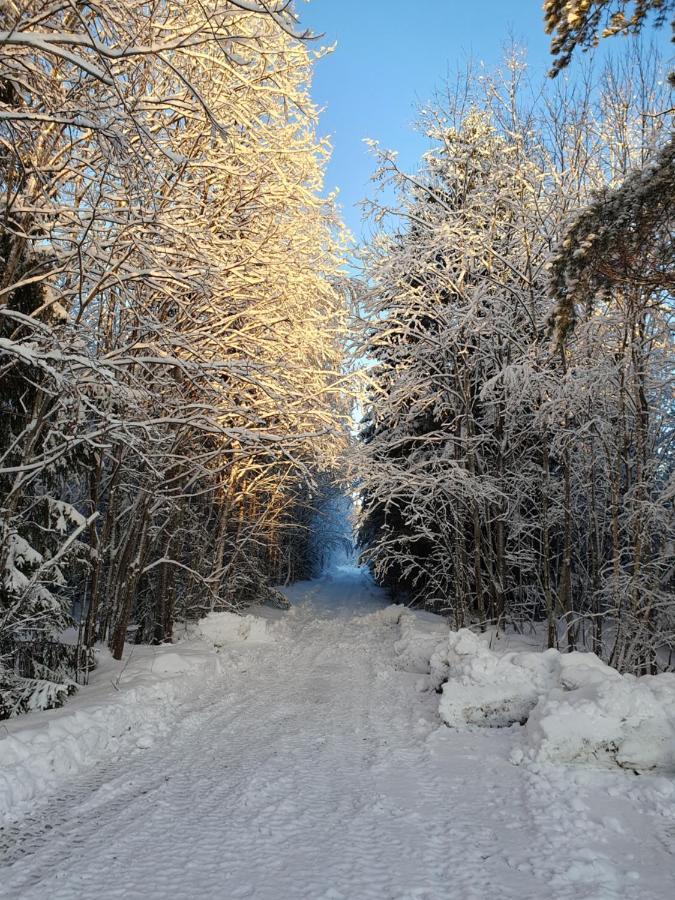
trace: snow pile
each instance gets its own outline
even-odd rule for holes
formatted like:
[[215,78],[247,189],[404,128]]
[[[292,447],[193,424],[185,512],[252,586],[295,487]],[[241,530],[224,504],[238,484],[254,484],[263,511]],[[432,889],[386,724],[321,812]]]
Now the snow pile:
[[419,675],[429,675],[428,679],[421,682],[425,689],[437,689],[446,678],[448,669],[446,660],[447,652],[448,621],[440,616],[423,610],[414,610],[400,604],[395,604],[353,620],[360,624],[398,626],[399,636],[394,645],[397,668],[406,672]]
[[489,637],[462,629],[450,634],[444,654],[436,654],[436,666],[446,665],[447,680],[443,685],[439,713],[445,724],[458,728],[474,725],[503,727],[518,723],[524,724],[525,750],[514,751],[513,761],[592,762],[601,761],[641,770],[653,768],[675,769],[675,675],[667,674],[637,678],[629,675],[622,676],[591,653],[561,653],[553,648],[542,652],[520,651],[495,652],[489,645]]
[[401,621],[402,617],[411,615],[408,608],[401,604],[394,604],[368,614],[360,616],[356,619],[356,623],[365,625],[378,624],[393,626],[398,625]]
[[276,640],[270,630],[268,621],[260,617],[249,615],[242,616],[229,612],[212,612],[198,622],[198,635],[218,648],[229,643],[247,641],[253,643],[269,643]]
[[114,661],[106,650],[99,651],[100,660],[88,686],[82,687],[64,708],[37,713],[0,723],[0,819],[21,804],[47,792],[64,778],[95,765],[121,747],[146,750],[170,730],[180,704],[203,695],[205,687],[216,679],[221,670],[220,660],[214,649],[233,643],[270,643],[279,635],[279,624],[257,616],[223,612],[209,614],[194,627],[186,630],[187,640],[159,647],[138,645],[126,647],[123,661]]
[[221,667],[216,653],[198,643],[182,643],[174,646],[158,647],[136,646],[126,648],[124,661],[114,661],[106,651],[101,651],[101,663],[93,673],[90,685],[81,688],[77,695],[64,707],[4,721],[0,730],[0,820],[21,804],[43,795],[70,776],[94,766],[120,748],[147,748],[169,731],[179,704],[202,693],[205,685],[217,677]]
[[543,682],[544,669],[538,663],[538,655],[533,653],[531,665],[520,665],[516,658],[525,654],[497,654],[490,649],[484,638],[466,629],[449,634],[444,661],[447,667],[447,682],[443,684],[439,712],[444,722],[453,727],[468,725],[484,725],[499,727],[526,720],[545,686]]
[[489,647],[489,636],[476,634],[466,628],[450,634],[445,653],[448,681],[443,686],[443,695],[439,709],[441,716],[446,723],[456,727],[465,724],[472,724],[502,727],[518,722],[524,723],[541,697],[556,686],[569,690],[609,678],[620,678],[619,674],[608,667],[593,654],[577,652],[563,655],[556,650],[541,652],[515,651],[497,652]]
[[529,717],[526,728],[527,756],[538,761],[569,762],[614,762],[618,765],[635,770],[662,769],[675,771],[675,674],[662,674],[655,676],[606,678],[566,692],[560,688],[553,689],[538,702]]
[[443,652],[447,642],[448,625],[447,621],[435,615],[421,611],[410,612],[406,610],[399,618],[400,638],[394,646],[397,654],[399,667],[409,672],[431,675],[429,687],[436,688],[441,684],[446,674],[446,668],[443,664]]

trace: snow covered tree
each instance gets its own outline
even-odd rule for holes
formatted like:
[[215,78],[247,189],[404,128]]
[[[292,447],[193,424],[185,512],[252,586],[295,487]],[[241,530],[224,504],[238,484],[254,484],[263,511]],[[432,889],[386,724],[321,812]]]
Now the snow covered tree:
[[[661,91],[642,47],[633,43],[623,67],[625,87],[607,105],[619,135],[638,133],[631,149],[624,137],[623,163],[609,171],[607,182],[592,193],[561,235],[551,262],[551,288],[557,303],[554,315],[555,342],[563,355],[602,318],[610,344],[605,351],[614,364],[605,377],[612,380],[617,406],[601,443],[609,457],[607,475],[611,498],[612,566],[601,580],[615,628],[610,660],[617,666],[655,671],[661,647],[672,647],[674,574],[671,561],[674,523],[672,490],[673,456],[672,440],[667,423],[670,413],[668,370],[672,368],[673,233],[675,226],[675,145],[672,138],[664,144],[660,126],[669,98]],[[568,63],[577,45],[587,46],[604,10],[611,5],[614,11],[602,37],[641,32],[651,12],[658,27],[675,8],[670,0],[632,4],[626,15],[627,4],[566,4],[567,24],[562,20],[562,4],[547,4],[548,26],[559,29],[551,50],[558,54],[553,75]],[[629,112],[636,97],[642,101],[643,113],[630,123]],[[615,76],[612,89],[621,87]]]
[[174,618],[264,597],[269,581],[303,574],[304,523],[318,497],[313,486],[322,472],[335,471],[347,419],[342,366],[345,307],[341,281],[342,236],[330,199],[322,197],[322,173],[329,147],[315,136],[316,113],[309,95],[313,59],[290,4],[209,0],[205,3],[77,2],[62,6],[4,4],[0,17],[0,176],[3,189],[0,289],[0,388],[4,413],[0,443],[0,628],[7,678],[16,676],[17,642],[38,644],[54,637],[74,612],[81,620],[81,646],[106,638],[118,658],[133,622],[138,639],[169,640]]
[[[617,93],[617,71],[610,66],[598,95],[587,80],[575,88],[558,84],[533,104],[522,64],[514,57],[502,76],[467,82],[427,114],[424,128],[434,144],[414,176],[400,171],[394,153],[380,152],[376,180],[398,189],[396,205],[371,204],[377,220],[393,224],[377,233],[366,254],[367,294],[365,354],[373,361],[360,467],[363,502],[361,538],[377,579],[423,603],[451,612],[456,624],[546,622],[549,645],[593,647],[622,668],[642,670],[655,667],[659,646],[672,644],[672,601],[668,600],[667,547],[673,545],[667,486],[673,463],[667,426],[667,301],[647,307],[632,302],[596,308],[565,346],[549,339],[558,301],[549,286],[552,255],[574,213],[604,184],[620,181],[632,160],[658,146],[659,130],[639,127],[663,101],[654,94],[643,109],[613,103],[616,96],[642,97],[627,80]],[[667,239],[653,250],[668,257]]]
[[[364,481],[366,532],[374,527],[380,535],[370,550],[378,576],[392,570],[397,581],[437,605],[452,607],[458,626],[474,610],[481,620],[503,618],[508,590],[505,480],[508,466],[505,436],[505,398],[498,382],[525,362],[536,369],[535,348],[545,333],[549,308],[541,291],[544,278],[541,244],[524,215],[528,202],[533,209],[542,192],[542,175],[527,156],[520,136],[500,134],[485,112],[475,107],[459,118],[458,128],[448,124],[453,111],[433,111],[426,131],[438,145],[424,159],[422,171],[413,178],[398,171],[393,155],[382,154],[379,177],[392,177],[401,187],[404,231],[373,246],[368,271],[373,284],[369,348],[382,367],[374,370],[377,383],[365,436],[368,464]],[[529,430],[522,420],[514,428],[515,445],[510,450],[524,464]],[[522,203],[517,216],[513,211],[518,198]]]

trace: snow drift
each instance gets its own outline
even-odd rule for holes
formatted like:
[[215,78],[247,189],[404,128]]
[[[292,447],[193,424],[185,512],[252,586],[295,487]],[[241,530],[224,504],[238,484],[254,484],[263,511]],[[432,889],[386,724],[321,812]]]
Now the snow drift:
[[462,629],[448,633],[446,624],[439,628],[439,618],[394,605],[373,615],[367,620],[398,627],[401,635],[395,645],[400,666],[407,671],[428,674],[428,689],[440,690],[439,715],[444,724],[459,730],[478,726],[498,728],[520,724],[522,743],[512,752],[512,761],[616,765],[638,771],[657,770],[675,771],[675,673],[638,677],[620,674],[591,653],[508,648],[516,639],[509,637],[499,642],[507,648],[492,647],[494,636]]
[[223,612],[209,614],[194,626],[186,627],[187,639],[172,645],[126,647],[123,661],[114,661],[107,650],[99,650],[99,663],[88,686],[81,688],[65,707],[5,721],[0,736],[0,819],[20,805],[46,793],[66,777],[93,766],[119,748],[146,749],[169,732],[179,705],[199,697],[222,670],[217,651],[227,645],[271,642],[275,625],[260,617]]
[[573,763],[609,763],[639,770],[658,769],[675,770],[675,674],[638,677],[620,674],[591,653],[561,653],[554,649],[543,651],[495,651],[489,645],[489,637],[462,629],[449,635],[445,652],[448,680],[443,684],[439,712],[445,724],[458,728],[474,725],[501,727],[519,723],[524,725],[524,747],[513,752],[513,762],[530,760]]
[[211,643],[216,647],[221,647],[231,642],[247,641],[258,643],[270,643],[275,639],[269,627],[269,622],[265,619],[252,615],[240,615],[229,612],[212,612],[198,622],[197,631],[199,637]]
[[523,725],[541,697],[555,687],[571,690],[589,684],[622,677],[614,670],[609,668],[593,654],[576,652],[562,655],[557,649],[538,652],[495,651],[489,647],[489,638],[464,629],[449,634],[446,650],[448,681],[443,686],[443,695],[439,709],[442,718],[449,725],[475,724],[500,727],[519,722]]
[[589,683],[570,691],[555,687],[538,702],[530,715],[526,727],[527,754],[534,759],[566,762],[613,761],[620,766],[640,771],[655,769],[675,771],[675,674],[662,674],[657,676],[606,678],[594,683]]
[[117,748],[146,748],[168,730],[178,705],[194,696],[221,670],[214,650],[195,642],[164,647],[133,646],[126,649],[124,661],[114,661],[106,651],[101,651],[101,661],[89,685],[80,689],[78,694],[64,707],[4,721],[0,738],[0,817],[6,816],[16,806],[46,793],[66,777],[93,766]]

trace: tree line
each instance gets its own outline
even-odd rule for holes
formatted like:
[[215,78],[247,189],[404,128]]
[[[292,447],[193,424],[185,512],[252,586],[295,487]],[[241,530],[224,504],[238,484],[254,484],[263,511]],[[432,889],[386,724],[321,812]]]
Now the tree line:
[[[77,0],[61,5],[9,0],[0,10],[0,587],[0,716],[59,701],[87,673],[94,643],[105,640],[119,660],[126,639],[169,641],[175,619],[270,598],[270,585],[308,574],[312,564],[308,525],[327,491],[348,431],[342,362],[347,307],[340,274],[345,243],[331,198],[323,196],[322,177],[330,148],[316,134],[316,110],[308,93],[316,56],[288,3],[251,0],[156,0]],[[57,637],[74,616],[79,623],[78,639],[65,644]]]
[[[379,192],[369,205],[376,232],[364,254],[363,355],[370,361],[367,410],[362,427],[358,470],[364,486],[359,538],[376,577],[399,595],[449,614],[454,624],[524,628],[542,622],[549,646],[593,650],[623,671],[653,672],[673,664],[675,644],[673,361],[675,177],[667,74],[655,48],[633,42],[628,52],[601,65],[580,67],[575,78],[534,82],[517,50],[494,75],[469,69],[422,111],[420,127],[431,143],[416,172],[403,172],[394,153],[375,146]],[[629,17],[626,3],[551,3],[544,4],[559,74],[576,48],[595,44],[604,21],[606,34],[637,31],[652,12],[663,21],[668,3],[640,4]]]
[[[344,277],[346,237],[322,179],[330,147],[318,137],[310,87],[316,51],[287,0],[71,0],[66,4],[8,0],[0,12],[0,717],[59,703],[88,675],[97,641],[121,658],[125,640],[167,642],[178,620],[278,598],[272,585],[310,575],[329,542],[344,544],[344,533],[319,511],[344,508],[338,494],[346,455],[354,456],[364,554],[381,583],[451,615],[455,625],[546,623],[549,644],[596,649],[622,670],[651,671],[667,663],[674,639],[673,566],[672,325],[673,143],[667,132],[667,86],[656,54],[636,48],[621,60],[573,80],[536,85],[516,52],[496,75],[468,70],[423,112],[421,124],[431,144],[416,173],[402,172],[393,153],[374,147],[382,194],[369,205],[377,228],[364,253],[361,287]],[[664,22],[673,0],[545,0],[556,73],[603,35],[636,33],[646,21]],[[367,410],[357,446],[350,437],[350,373],[366,356]],[[355,336],[349,317],[353,292],[358,293],[364,327]]]

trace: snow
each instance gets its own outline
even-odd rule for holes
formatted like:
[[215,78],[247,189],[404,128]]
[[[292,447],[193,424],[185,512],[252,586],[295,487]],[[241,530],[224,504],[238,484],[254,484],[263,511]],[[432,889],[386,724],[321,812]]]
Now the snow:
[[57,532],[63,535],[67,533],[69,526],[74,526],[83,530],[87,523],[86,517],[81,514],[73,505],[64,501],[49,497],[46,498],[49,505],[50,511],[55,520],[54,527]]
[[541,696],[556,685],[568,689],[604,677],[620,677],[592,654],[583,653],[561,654],[556,650],[536,652],[494,651],[488,644],[489,638],[466,629],[450,633],[446,650],[448,681],[443,686],[443,697],[440,704],[440,715],[448,725],[459,727],[463,724],[481,724],[499,727],[525,721]]
[[555,688],[539,701],[531,713],[526,726],[526,741],[529,758],[575,763],[603,762],[616,764],[634,770],[662,769],[675,775],[675,674],[662,674],[653,677],[608,679],[585,685],[568,692]]
[[200,621],[198,625],[198,632],[202,638],[213,643],[215,647],[221,647],[229,643],[238,641],[267,642],[273,641],[274,637],[268,628],[267,620],[257,616],[249,615],[242,616],[226,611],[224,612],[212,612]]
[[123,661],[114,661],[107,651],[99,651],[99,667],[92,673],[90,685],[84,687],[61,709],[45,711],[1,722],[0,731],[0,821],[30,808],[30,802],[59,787],[63,779],[92,768],[112,753],[121,752],[136,741],[138,734],[156,730],[165,734],[170,727],[178,704],[187,703],[198,695],[204,682],[208,684],[220,670],[218,656],[200,644],[183,643],[176,647],[127,647]]
[[591,653],[560,653],[556,648],[540,652],[491,649],[490,637],[462,629],[449,634],[446,646],[435,649],[434,665],[447,679],[443,685],[439,713],[445,723],[456,728],[478,725],[503,727],[518,723],[524,724],[524,747],[516,749],[512,757],[514,761],[531,760],[616,765],[639,770],[656,768],[675,773],[675,675],[642,676],[621,675]]
[[[99,664],[92,674],[90,685],[80,688],[78,694],[63,708],[3,722],[0,731],[0,820],[60,783],[62,778],[92,767],[109,754],[128,744],[141,748],[152,746],[154,730],[165,733],[171,726],[177,704],[188,704],[223,670],[218,651],[241,642],[266,643],[274,641],[283,631],[272,615],[238,615],[228,612],[210,613],[194,626],[184,626],[184,639],[177,644],[154,647],[131,645],[126,648],[123,660],[114,661],[107,650],[98,650]],[[73,639],[73,634],[65,633],[64,639]]]
[[7,554],[4,571],[2,575],[5,588],[12,593],[18,593],[27,589],[31,580],[23,573],[22,568],[39,565],[43,560],[42,555],[37,551],[23,538],[15,532],[11,532],[6,536],[7,546]]
[[[528,726],[540,708],[537,727],[563,720],[561,711],[539,705],[573,697],[579,691],[614,704],[611,691],[638,685],[665,711],[671,695],[669,680],[605,678],[602,664],[589,658],[564,661],[504,639],[449,631],[445,620],[387,604],[384,596],[361,571],[344,567],[321,579],[288,588],[291,611],[253,610],[271,641],[250,640],[225,619],[200,626],[219,641],[189,632],[175,647],[137,648],[123,666],[105,659],[95,682],[62,709],[9,721],[9,747],[24,746],[18,770],[60,742],[64,754],[52,754],[52,762],[75,760],[71,742],[91,738],[91,749],[79,751],[87,760],[45,777],[30,802],[21,802],[0,833],[0,897],[30,900],[83,898],[254,898],[258,900],[536,900],[667,900],[675,875],[675,782],[664,768],[638,776],[624,768],[559,762],[555,754],[529,756]],[[445,678],[455,679],[469,706],[495,677],[514,709],[528,707],[527,726],[479,727],[460,720],[451,728],[440,719],[438,685]],[[525,671],[543,695],[533,704],[516,698]]]

